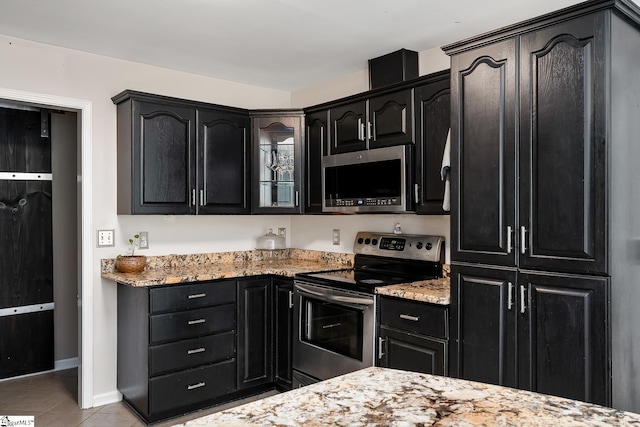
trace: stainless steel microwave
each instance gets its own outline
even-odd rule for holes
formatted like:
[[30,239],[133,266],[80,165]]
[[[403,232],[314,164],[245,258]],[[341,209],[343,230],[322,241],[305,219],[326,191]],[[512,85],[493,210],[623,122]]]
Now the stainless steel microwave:
[[413,204],[410,193],[413,170],[412,166],[413,152],[413,145],[404,145],[324,156],[322,162],[323,212],[360,213],[392,213],[413,211]]

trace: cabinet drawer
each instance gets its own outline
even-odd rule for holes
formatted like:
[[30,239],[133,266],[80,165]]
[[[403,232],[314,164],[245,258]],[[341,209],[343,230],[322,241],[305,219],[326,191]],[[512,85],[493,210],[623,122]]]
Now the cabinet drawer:
[[448,357],[448,341],[440,339],[416,335],[391,329],[381,326],[380,331],[381,342],[378,344],[384,347],[378,351],[383,357],[379,365],[385,367],[410,371],[438,375],[448,375],[448,369],[447,365]]
[[229,330],[235,329],[235,304],[208,307],[192,310],[156,315],[150,317],[150,343],[152,344],[198,337]]
[[178,408],[196,404],[207,401],[211,401],[217,397],[234,392],[236,388],[236,361],[233,359],[222,363],[153,378],[149,380],[149,409],[151,414],[157,414],[171,411]]
[[156,288],[150,290],[150,312],[153,314],[167,312],[179,311],[208,306],[225,304],[235,302],[236,294],[236,287],[235,280],[226,280],[224,281],[206,282],[184,285],[176,285],[168,287]]
[[448,308],[444,306],[440,306],[407,300],[380,297],[380,323],[397,329],[420,334],[444,339],[448,339],[449,335],[448,320]]
[[182,370],[233,358],[235,357],[235,330],[224,332],[224,333],[192,339],[184,340],[172,343],[154,346],[149,349],[149,375],[153,376],[175,371]]

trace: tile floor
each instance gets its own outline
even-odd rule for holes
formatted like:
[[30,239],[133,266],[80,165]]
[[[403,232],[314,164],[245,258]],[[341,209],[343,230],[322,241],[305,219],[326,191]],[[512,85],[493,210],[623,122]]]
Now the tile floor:
[[[79,407],[77,401],[77,369],[51,372],[13,380],[0,381],[0,415],[30,415],[35,416],[35,427],[70,427],[74,426],[91,427],[111,427],[115,426],[123,427],[143,426],[147,425],[134,415],[125,405],[120,402],[84,410]],[[153,424],[154,427],[167,427],[241,404],[277,393],[273,391],[261,395],[212,408],[164,422]]]

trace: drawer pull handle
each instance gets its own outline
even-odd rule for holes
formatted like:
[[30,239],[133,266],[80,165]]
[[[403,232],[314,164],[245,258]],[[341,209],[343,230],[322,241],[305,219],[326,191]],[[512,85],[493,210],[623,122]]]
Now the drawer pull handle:
[[204,382],[198,382],[200,383],[189,385],[187,386],[187,390],[191,390],[203,387],[206,385]]
[[191,349],[187,351],[187,353],[188,355],[200,353],[205,351],[206,349],[202,347],[201,348]]
[[400,317],[402,319],[414,321],[419,321],[419,316],[415,316],[404,314],[400,314],[399,318]]
[[198,293],[200,294],[196,294],[188,295],[188,299],[194,299],[206,297],[206,293]]
[[206,320],[202,318],[200,319],[192,320],[188,321],[189,326],[190,325],[193,325],[198,324],[205,323]]

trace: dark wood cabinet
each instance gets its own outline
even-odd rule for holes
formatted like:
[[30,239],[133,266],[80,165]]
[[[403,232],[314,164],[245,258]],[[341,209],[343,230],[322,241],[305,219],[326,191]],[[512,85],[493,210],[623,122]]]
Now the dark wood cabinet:
[[330,153],[334,154],[399,145],[414,143],[413,108],[413,90],[409,88],[402,90],[394,91],[358,100],[342,105],[338,105],[330,108],[329,112],[331,128]]
[[304,213],[311,214],[322,213],[323,196],[322,189],[322,157],[328,153],[328,139],[329,135],[328,120],[328,110],[323,110],[318,112],[307,114],[305,118],[305,182]]
[[273,310],[274,326],[274,351],[273,355],[274,377],[274,381],[276,385],[283,389],[288,390],[292,389],[292,351],[293,329],[293,280],[273,277],[273,296],[274,306]]
[[272,111],[252,111],[252,151],[252,213],[265,214],[294,214],[301,213],[304,203],[300,189],[302,189],[304,148],[303,143],[304,134],[303,121],[303,112],[299,110],[276,110]]
[[330,149],[330,154],[336,154],[367,149],[366,133],[366,129],[368,121],[367,110],[367,101],[363,99],[346,104],[333,107],[329,109],[330,122],[331,126]]
[[[451,257],[453,271],[462,271],[453,278],[452,290],[460,287],[459,308],[452,315],[460,331],[460,375],[476,374],[469,366],[474,356],[464,356],[471,349],[463,324],[474,298],[464,299],[471,283],[503,283],[500,292],[493,287],[492,307],[496,307],[510,287],[500,269],[516,272],[512,292],[525,306],[525,314],[516,317],[517,356],[514,374],[511,365],[504,365],[519,387],[605,404],[632,411],[640,411],[639,395],[640,350],[629,341],[640,318],[632,302],[640,299],[640,290],[634,283],[638,274],[635,239],[640,232],[637,222],[639,199],[629,189],[637,170],[639,121],[640,105],[631,93],[640,93],[640,82],[631,71],[640,66],[640,8],[630,0],[593,0],[443,47],[452,60],[452,234]],[[506,374],[499,375],[493,366],[493,381],[508,383]],[[500,310],[496,308],[485,323],[494,322]],[[497,351],[494,343],[482,348]],[[499,339],[493,323],[493,341]],[[478,268],[467,275],[466,268]]]
[[[603,14],[592,14],[452,56],[453,113],[452,184],[457,190],[453,204],[452,258],[463,261],[581,273],[606,273],[605,170],[604,117],[600,115],[604,101],[604,61],[603,34],[597,30],[602,24]],[[516,123],[518,108],[520,121]]]
[[136,287],[118,284],[118,356],[118,371],[117,384],[125,402],[149,423],[176,415],[196,410],[223,400],[237,390],[236,345],[236,280],[224,280],[213,282],[204,282],[182,286]]
[[606,405],[610,398],[608,355],[608,328],[607,312],[608,278],[602,278],[544,273],[521,273],[514,270],[491,269],[453,265],[452,270],[452,335],[457,345],[452,353],[452,373],[465,379],[513,387]]
[[214,110],[198,109],[197,114],[198,146],[198,165],[202,167],[199,173],[197,186],[199,203],[197,210],[199,214],[246,214],[250,212],[250,169],[248,164],[250,157],[250,120],[247,114],[227,113]]
[[162,214],[249,213],[249,196],[247,192],[249,120],[248,111],[131,91],[125,91],[112,98],[118,109],[118,214]]
[[242,279],[238,280],[238,306],[238,389],[244,389],[260,385],[271,383],[273,379],[272,347],[273,343],[272,292],[271,279],[267,277],[257,277],[259,278]]
[[426,82],[414,89],[416,147],[415,172],[416,214],[449,214],[449,211],[443,211],[444,183],[441,177],[442,162],[450,124],[450,71],[446,71],[432,74]]
[[380,296],[378,300],[379,308],[377,355],[377,366],[440,375],[448,375],[448,365],[449,315],[448,306],[443,306],[388,297]]

